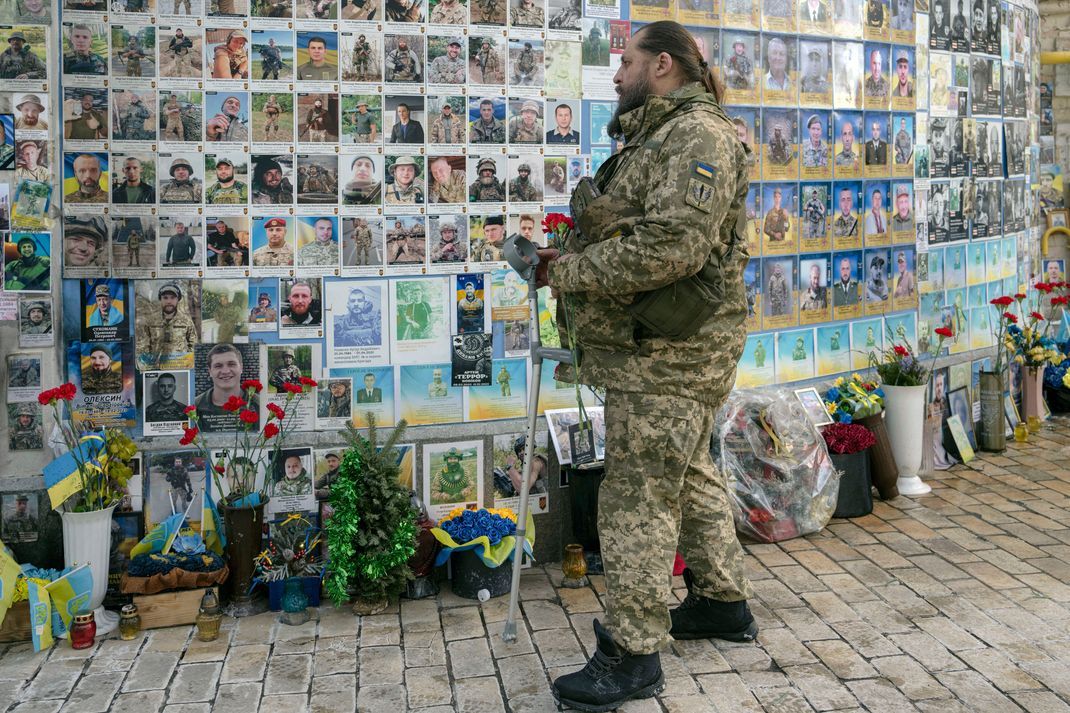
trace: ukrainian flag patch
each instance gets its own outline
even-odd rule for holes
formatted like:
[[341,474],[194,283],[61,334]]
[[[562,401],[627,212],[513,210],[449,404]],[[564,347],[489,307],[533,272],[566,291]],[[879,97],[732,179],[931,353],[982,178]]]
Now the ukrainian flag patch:
[[697,161],[693,161],[692,164],[693,172],[697,175],[707,179],[713,179],[715,172],[715,168],[711,165]]

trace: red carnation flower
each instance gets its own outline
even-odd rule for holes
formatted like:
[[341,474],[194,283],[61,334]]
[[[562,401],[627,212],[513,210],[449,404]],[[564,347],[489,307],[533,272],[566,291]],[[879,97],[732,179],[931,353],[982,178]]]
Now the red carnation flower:
[[1011,324],[1015,324],[1018,322],[1018,318],[1014,313],[1006,312],[1001,316]]
[[1059,296],[1057,297],[1051,298],[1051,302],[1052,306],[1061,305],[1065,305],[1070,301],[1070,297],[1064,296]]
[[49,405],[54,400],[55,396],[55,389],[50,389],[41,392],[38,396],[38,400],[41,405]]
[[280,430],[275,424],[270,422],[266,424],[263,430],[264,437],[267,439],[273,438],[279,434]]
[[256,393],[260,393],[264,387],[260,381],[253,379],[249,379],[242,381],[241,385],[241,389],[244,390],[253,389]]
[[934,330],[937,335],[946,338],[953,338],[954,334],[951,328],[947,327],[941,327]]
[[259,420],[257,412],[247,409],[245,409],[240,412],[239,417],[240,421],[247,424],[255,424]]
[[904,347],[900,345],[894,345],[893,350],[896,355],[900,357],[905,357],[909,355],[908,350]]
[[990,301],[990,304],[1005,308],[1014,303],[1014,299],[1008,296],[1001,296]]
[[192,443],[200,431],[196,427],[184,429],[184,435],[179,441],[180,445],[188,445]]
[[309,377],[300,376],[299,379],[300,384],[313,388],[317,386],[317,382]]
[[73,383],[67,382],[56,389],[59,398],[69,401],[73,399],[76,396],[77,390]]
[[196,412],[196,406],[192,404],[191,404],[184,409],[183,413],[188,415]]
[[221,464],[223,463],[219,463],[215,465],[213,467],[216,473],[223,474],[225,473],[225,467]]
[[278,405],[274,403],[269,403],[267,406],[267,410],[276,418],[280,420],[285,420],[285,411]]
[[301,385],[290,382],[285,382],[283,385],[283,390],[290,393],[295,394],[300,394],[304,391]]
[[244,399],[234,395],[233,395],[222,405],[222,409],[231,412],[236,412],[245,407],[246,403]]
[[1053,286],[1049,283],[1038,282],[1034,286],[1037,290],[1045,293],[1049,293],[1053,290]]
[[1027,295],[1023,293],[1016,293],[1014,296],[1016,300],[1020,301],[1026,299]]
[[545,216],[542,225],[544,233],[555,233],[559,227],[564,226],[571,230],[574,226],[573,218],[561,213],[550,213]]
[[1044,316],[1040,313],[1035,311],[1030,313],[1030,316],[1034,319],[1038,321],[1044,321]]

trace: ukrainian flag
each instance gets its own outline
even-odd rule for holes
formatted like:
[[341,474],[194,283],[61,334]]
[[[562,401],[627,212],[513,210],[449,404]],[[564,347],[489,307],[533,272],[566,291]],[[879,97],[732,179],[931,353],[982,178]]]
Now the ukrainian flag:
[[35,652],[53,646],[52,615],[51,602],[47,591],[39,582],[32,580],[27,580],[28,590],[32,639]]
[[70,630],[72,621],[75,615],[88,611],[93,587],[93,579],[91,571],[88,565],[80,565],[44,587],[47,591],[67,630]]
[[132,548],[129,556],[133,558],[142,554],[167,553],[178,534],[185,518],[185,513],[180,512],[172,515],[157,525],[136,545]]
[[215,503],[206,488],[203,495],[203,505],[201,521],[201,534],[207,549],[221,556],[226,545],[226,540],[218,511]]
[[69,451],[47,465],[43,471],[45,483],[53,509],[57,508],[82,489],[82,482],[79,476],[79,461],[90,467],[101,467],[107,457],[98,459],[104,446],[104,437],[98,433],[90,433],[80,438],[77,459],[74,452]]
[[13,600],[17,580],[21,573],[21,569],[5,546],[0,551],[0,622],[2,622]]

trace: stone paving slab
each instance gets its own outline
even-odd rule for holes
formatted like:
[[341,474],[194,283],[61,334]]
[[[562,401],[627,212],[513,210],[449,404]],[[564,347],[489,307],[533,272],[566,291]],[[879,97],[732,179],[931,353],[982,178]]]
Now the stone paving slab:
[[[621,713],[786,713],[798,711],[1045,712],[1070,713],[1070,468],[1070,422],[1058,418],[1029,443],[928,478],[934,492],[921,498],[877,502],[869,517],[834,521],[822,532],[779,544],[746,544],[746,566],[756,593],[751,605],[762,631],[756,644],[698,641],[676,642],[662,657],[667,687],[657,699],[628,702]],[[149,631],[132,643],[110,638],[85,651],[72,651],[66,642],[36,655],[28,644],[0,645],[0,713],[402,713],[549,713],[556,710],[549,688],[553,678],[581,666],[594,647],[592,620],[604,616],[605,578],[592,576],[588,588],[562,590],[559,566],[548,565],[523,572],[519,641],[508,645],[500,639],[507,608],[506,597],[479,604],[445,591],[434,600],[403,602],[376,616],[358,617],[345,608],[321,607],[313,622],[287,628],[271,612],[224,624],[217,642],[198,642],[191,626]],[[682,580],[675,579],[674,596],[686,595]]]

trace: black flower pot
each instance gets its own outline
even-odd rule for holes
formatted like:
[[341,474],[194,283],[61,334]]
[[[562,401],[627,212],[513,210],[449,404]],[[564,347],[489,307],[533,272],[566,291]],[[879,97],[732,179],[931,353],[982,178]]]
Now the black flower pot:
[[858,453],[848,454],[829,454],[834,465],[841,474],[836,508],[833,517],[840,518],[860,517],[872,513],[873,503],[871,490],[872,486],[870,472],[870,457],[869,448]]

